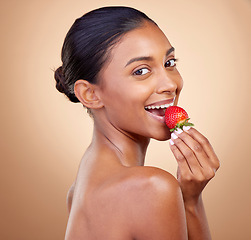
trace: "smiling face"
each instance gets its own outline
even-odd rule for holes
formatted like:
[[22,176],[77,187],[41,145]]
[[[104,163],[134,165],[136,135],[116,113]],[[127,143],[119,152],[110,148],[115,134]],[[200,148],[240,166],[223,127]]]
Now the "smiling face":
[[164,122],[164,111],[167,106],[172,105],[177,105],[179,95],[182,88],[183,81],[175,65],[174,49],[170,44],[167,38],[157,26],[150,22],[146,22],[142,27],[131,31],[124,35],[120,42],[111,49],[111,59],[104,68],[100,71],[100,96],[104,105],[103,110],[108,121],[119,130],[135,138],[139,136],[161,140],[166,140],[170,138],[170,133]]

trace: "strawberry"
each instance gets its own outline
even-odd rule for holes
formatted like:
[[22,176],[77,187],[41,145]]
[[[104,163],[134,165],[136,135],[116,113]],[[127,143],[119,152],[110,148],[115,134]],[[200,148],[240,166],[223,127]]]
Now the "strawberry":
[[167,108],[165,112],[165,120],[166,124],[170,130],[170,132],[172,132],[178,128],[184,129],[183,128],[183,126],[194,126],[194,124],[188,122],[190,118],[189,118],[187,113],[183,108],[176,106],[171,106]]

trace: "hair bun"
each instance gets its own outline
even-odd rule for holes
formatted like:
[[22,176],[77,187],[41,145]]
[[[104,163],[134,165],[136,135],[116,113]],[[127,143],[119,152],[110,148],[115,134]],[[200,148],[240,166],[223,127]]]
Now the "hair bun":
[[64,83],[65,81],[62,69],[62,66],[60,67],[55,71],[54,76],[54,77],[56,81],[56,87],[59,92],[64,93],[66,94],[65,87]]
[[56,87],[59,92],[63,93],[68,97],[70,101],[75,102],[73,103],[79,102],[78,98],[75,96],[74,91],[75,90],[70,91],[70,87],[71,87],[66,81],[62,66],[61,65],[54,73],[54,77],[56,81]]

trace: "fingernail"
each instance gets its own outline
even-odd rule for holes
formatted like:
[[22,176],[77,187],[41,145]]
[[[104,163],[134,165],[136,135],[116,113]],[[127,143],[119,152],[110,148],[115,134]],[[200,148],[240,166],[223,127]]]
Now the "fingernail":
[[184,131],[188,131],[191,127],[189,126],[184,126],[183,129]]
[[177,139],[178,138],[173,132],[171,135],[172,140],[173,139]]
[[179,128],[173,132],[176,134],[179,134],[183,132],[183,130]]
[[170,138],[169,144],[170,142],[170,145],[174,145],[174,143]]

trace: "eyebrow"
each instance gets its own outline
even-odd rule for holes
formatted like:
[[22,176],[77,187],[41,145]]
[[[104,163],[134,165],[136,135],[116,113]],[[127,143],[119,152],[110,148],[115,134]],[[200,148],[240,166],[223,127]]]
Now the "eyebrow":
[[[141,56],[143,57],[138,57],[130,59],[125,66],[125,67],[129,65],[134,62],[139,61],[144,61],[142,60],[151,61],[153,60],[153,57],[149,56]],[[176,49],[173,47],[171,47],[171,48],[167,50],[166,55],[167,56]]]

